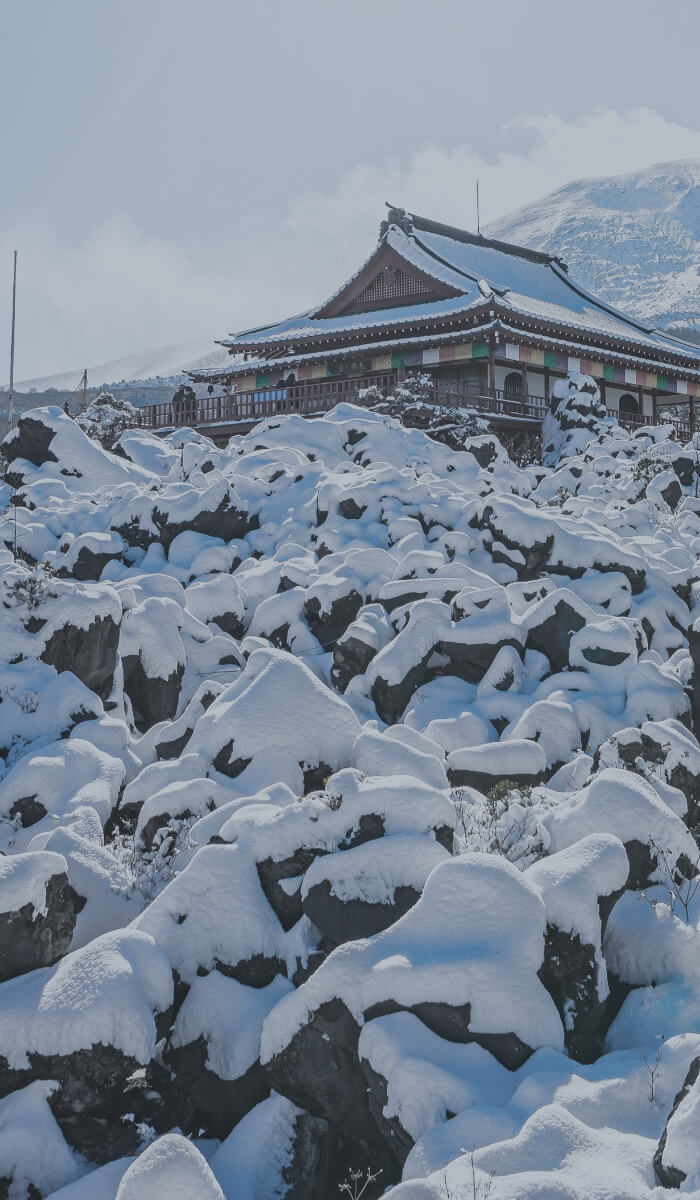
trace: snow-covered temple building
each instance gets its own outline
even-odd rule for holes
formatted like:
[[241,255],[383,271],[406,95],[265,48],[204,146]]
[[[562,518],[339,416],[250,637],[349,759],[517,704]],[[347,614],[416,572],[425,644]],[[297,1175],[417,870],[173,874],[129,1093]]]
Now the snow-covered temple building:
[[[608,409],[632,424],[655,420],[660,405],[687,403],[694,424],[694,398],[700,394],[700,347],[651,328],[594,297],[569,277],[566,265],[556,257],[498,241],[391,208],[381,225],[378,245],[350,279],[318,307],[279,323],[246,330],[221,341],[232,357],[224,366],[191,373],[200,395],[203,421],[280,411],[316,411],[352,397],[372,383],[385,391],[409,372],[427,372],[434,380],[435,401],[469,404],[510,421],[541,419],[550,398],[552,382],[572,369],[595,377]],[[211,395],[219,384],[225,395]]]

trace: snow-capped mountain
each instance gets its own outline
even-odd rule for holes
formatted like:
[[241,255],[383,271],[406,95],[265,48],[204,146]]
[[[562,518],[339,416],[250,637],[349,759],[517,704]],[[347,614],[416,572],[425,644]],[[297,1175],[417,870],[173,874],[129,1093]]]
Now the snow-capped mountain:
[[658,164],[630,174],[605,178],[591,178],[575,181],[487,226],[487,235],[555,254],[568,264],[571,276],[599,296],[657,326],[700,329],[700,160],[684,160]]

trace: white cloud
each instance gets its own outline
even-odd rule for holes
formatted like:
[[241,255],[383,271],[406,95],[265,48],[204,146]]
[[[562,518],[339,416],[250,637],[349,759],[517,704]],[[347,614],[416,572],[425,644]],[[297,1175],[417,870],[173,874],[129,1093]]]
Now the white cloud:
[[[269,223],[263,214],[256,232],[200,255],[111,218],[74,248],[31,230],[17,230],[0,238],[0,262],[10,263],[10,251],[17,245],[21,250],[17,371],[19,378],[106,361],[145,347],[224,335],[228,330],[283,317],[325,297],[371,250],[387,200],[437,219],[473,227],[475,223],[475,180],[480,179],[482,225],[580,176],[621,174],[660,161],[700,157],[700,131],[673,124],[649,108],[620,112],[599,108],[570,122],[554,114],[520,117],[503,132],[510,146],[520,136],[523,149],[504,151],[495,146],[491,158],[477,153],[466,143],[451,150],[432,145],[416,152],[408,161],[354,166],[334,190],[298,196],[283,223]],[[3,293],[0,304],[0,332],[9,320],[9,294]]]
[[489,158],[476,153],[466,144],[451,150],[432,146],[415,153],[405,166],[392,161],[382,166],[361,166],[351,170],[333,195],[315,195],[300,198],[290,218],[291,229],[301,232],[326,231],[346,221],[349,230],[373,220],[385,200],[437,219],[473,227],[475,223],[475,183],[479,178],[483,223],[494,220],[576,178],[622,174],[659,162],[683,158],[700,158],[700,131],[675,125],[651,109],[641,108],[622,113],[600,107],[571,122],[553,114],[521,116],[505,128],[525,134],[529,147],[521,152],[496,152]]

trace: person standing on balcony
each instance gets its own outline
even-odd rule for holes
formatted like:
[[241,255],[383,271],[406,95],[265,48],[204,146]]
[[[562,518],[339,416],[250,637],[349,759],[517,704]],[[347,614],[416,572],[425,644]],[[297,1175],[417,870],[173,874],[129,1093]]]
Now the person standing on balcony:
[[181,384],[174,395],[171,403],[173,411],[174,424],[179,425],[184,423],[185,409],[185,385]]
[[197,417],[197,401],[196,394],[193,388],[188,385],[184,385],[184,399],[185,423],[195,426]]

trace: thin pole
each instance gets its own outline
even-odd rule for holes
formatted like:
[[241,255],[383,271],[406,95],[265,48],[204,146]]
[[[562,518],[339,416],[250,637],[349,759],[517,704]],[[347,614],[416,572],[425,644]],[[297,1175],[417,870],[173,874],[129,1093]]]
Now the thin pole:
[[16,249],[14,253],[13,276],[12,307],[11,334],[10,363],[10,379],[8,405],[8,431],[12,429],[14,421],[14,368],[15,346],[16,292],[17,262],[18,253]]
[[87,408],[87,369],[84,369],[83,380],[83,396],[82,407],[83,411]]
[[477,177],[476,184],[476,203],[477,225],[477,234],[480,235],[480,218],[479,195],[479,181]]

